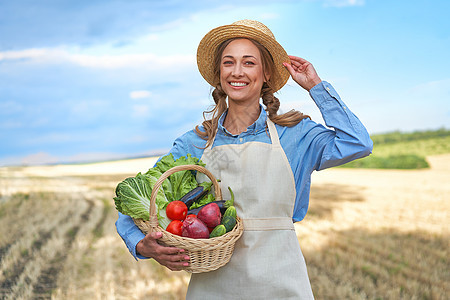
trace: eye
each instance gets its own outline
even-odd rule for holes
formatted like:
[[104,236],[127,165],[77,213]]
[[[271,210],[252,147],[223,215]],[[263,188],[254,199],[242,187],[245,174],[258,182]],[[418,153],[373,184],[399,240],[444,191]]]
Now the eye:
[[248,65],[254,65],[256,64],[252,61],[246,61],[245,64]]
[[227,61],[223,61],[223,65],[229,65],[233,64],[233,62],[229,60]]

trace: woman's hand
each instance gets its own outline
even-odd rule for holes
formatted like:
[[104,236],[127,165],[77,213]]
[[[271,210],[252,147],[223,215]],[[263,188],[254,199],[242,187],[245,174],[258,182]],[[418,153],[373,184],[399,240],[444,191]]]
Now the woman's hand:
[[136,250],[141,256],[152,258],[156,260],[157,262],[173,271],[178,271],[182,270],[189,265],[189,257],[183,253],[186,250],[173,247],[169,247],[163,246],[157,243],[157,239],[162,237],[162,232],[153,232],[146,235],[136,246]]
[[295,82],[296,82],[305,89],[309,91],[314,86],[321,82],[321,80],[317,74],[312,64],[304,59],[299,57],[293,56],[289,56],[291,60],[291,64],[287,63],[282,63],[287,69]]

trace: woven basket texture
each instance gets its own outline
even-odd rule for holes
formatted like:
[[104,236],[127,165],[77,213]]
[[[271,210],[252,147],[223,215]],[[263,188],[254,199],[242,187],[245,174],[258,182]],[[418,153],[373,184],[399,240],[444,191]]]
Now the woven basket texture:
[[150,220],[134,219],[135,224],[139,227],[142,232],[146,234],[152,232],[162,232],[162,237],[157,241],[162,245],[175,247],[185,249],[186,253],[190,258],[190,266],[184,270],[190,273],[201,273],[215,270],[227,264],[231,258],[236,241],[240,238],[244,230],[242,221],[238,216],[236,226],[229,232],[219,237],[206,239],[196,239],[178,236],[168,232],[158,225],[157,214],[157,210],[155,202],[157,193],[165,179],[176,172],[188,170],[198,171],[205,174],[212,181],[214,188],[216,200],[222,200],[222,195],[220,187],[214,175],[205,168],[198,165],[182,165],[174,167],[163,173],[154,186],[152,192],[150,200]]

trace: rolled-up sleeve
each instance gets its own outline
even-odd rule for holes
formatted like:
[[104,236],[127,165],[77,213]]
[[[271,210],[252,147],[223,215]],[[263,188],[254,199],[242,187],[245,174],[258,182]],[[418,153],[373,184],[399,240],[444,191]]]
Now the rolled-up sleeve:
[[326,125],[333,128],[335,130],[324,130],[314,138],[314,146],[316,149],[316,153],[320,153],[315,169],[320,170],[346,163],[355,159],[361,158],[369,155],[373,148],[373,144],[368,132],[361,122],[350,110],[341,99],[330,83],[323,81],[310,90],[310,95],[320,110]]
[[118,212],[119,217],[115,223],[117,232],[121,237],[125,243],[129,251],[137,261],[138,257],[140,259],[147,259],[147,257],[140,255],[136,252],[136,246],[145,236],[135,224],[131,217]]

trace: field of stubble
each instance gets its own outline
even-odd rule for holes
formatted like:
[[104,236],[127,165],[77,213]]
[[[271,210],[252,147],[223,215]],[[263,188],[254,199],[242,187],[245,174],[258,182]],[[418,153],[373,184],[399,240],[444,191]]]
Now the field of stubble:
[[[295,226],[307,264],[312,287],[317,299],[447,299],[450,292],[450,229],[450,184],[450,154],[427,157],[432,169],[416,171],[333,169],[313,174],[310,210],[306,218]],[[115,230],[116,213],[113,200],[115,186],[123,179],[153,166],[154,158],[118,162],[78,165],[0,168],[0,299],[183,299],[190,276],[184,272],[172,272],[151,261],[136,262],[131,256]]]

